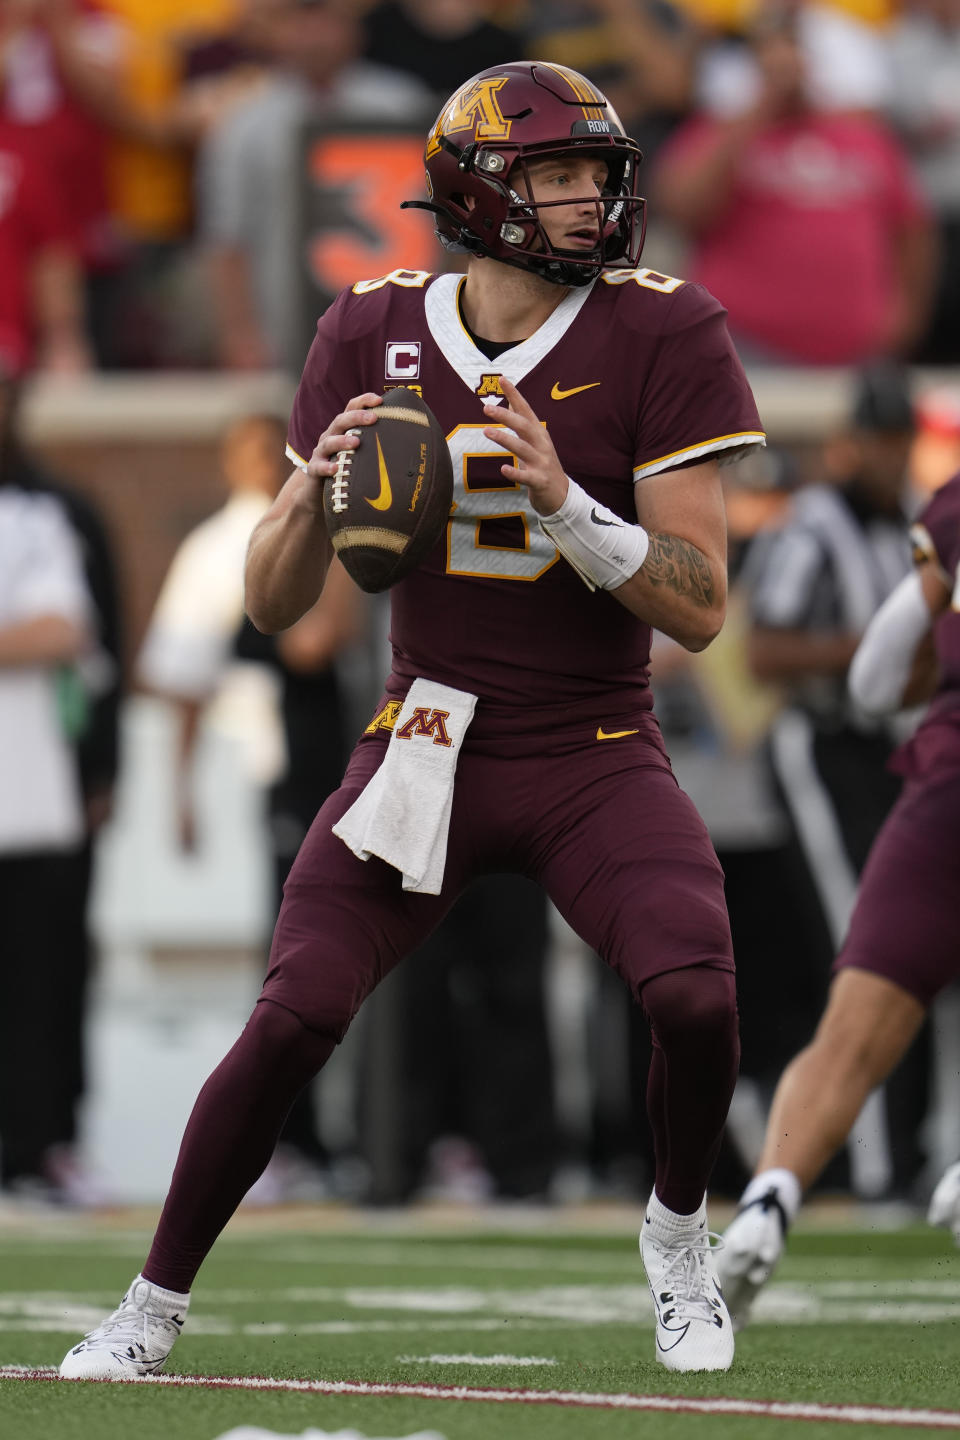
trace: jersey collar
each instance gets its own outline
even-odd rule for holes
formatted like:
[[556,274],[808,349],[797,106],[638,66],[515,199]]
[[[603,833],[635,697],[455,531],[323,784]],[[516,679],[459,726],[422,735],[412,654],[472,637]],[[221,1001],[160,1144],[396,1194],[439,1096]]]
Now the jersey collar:
[[[461,320],[457,302],[458,292],[465,279],[464,275],[451,273],[439,276],[425,293],[425,315],[431,335],[447,362],[472,392],[479,390],[484,375],[501,374],[517,386],[536,367],[564,336],[592,292],[593,285],[571,290],[552,314],[531,336],[507,350],[493,361],[477,348]],[[487,395],[484,400],[496,404],[501,397]]]

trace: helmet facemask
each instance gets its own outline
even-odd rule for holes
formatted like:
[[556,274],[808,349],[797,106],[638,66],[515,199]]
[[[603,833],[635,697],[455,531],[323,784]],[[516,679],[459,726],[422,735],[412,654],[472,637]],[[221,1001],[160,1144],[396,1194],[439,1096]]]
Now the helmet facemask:
[[[645,233],[645,200],[634,192],[637,160],[629,151],[636,148],[631,140],[599,150],[594,143],[583,146],[583,155],[600,158],[607,165],[609,178],[600,196],[566,196],[558,200],[527,199],[517,188],[518,180],[527,197],[534,195],[529,166],[554,155],[575,154],[580,147],[567,142],[513,156],[506,147],[471,146],[459,153],[458,167],[474,181],[462,194],[450,196],[446,207],[430,206],[438,216],[437,235],[446,249],[491,257],[537,274],[548,281],[565,286],[581,286],[596,280],[604,266],[623,260],[630,266],[638,264]],[[552,243],[542,222],[542,212],[582,203],[588,198],[595,208],[598,245],[592,250],[563,250]],[[452,151],[457,148],[441,140],[441,144]]]
[[[631,179],[636,167],[633,158],[623,151],[583,149],[584,156],[602,160],[608,171],[608,179],[599,196],[567,196],[557,200],[526,199],[518,191],[518,181],[527,196],[535,194],[530,167],[554,154],[567,156],[578,152],[567,145],[560,151],[524,154],[515,159],[505,183],[510,201],[498,235],[501,248],[494,258],[529,269],[555,284],[581,286],[597,278],[604,266],[627,257],[627,264],[636,265],[642,248],[645,226],[645,202],[632,193]],[[593,207],[597,241],[593,250],[565,249],[550,241],[544,221],[544,212],[588,202]]]

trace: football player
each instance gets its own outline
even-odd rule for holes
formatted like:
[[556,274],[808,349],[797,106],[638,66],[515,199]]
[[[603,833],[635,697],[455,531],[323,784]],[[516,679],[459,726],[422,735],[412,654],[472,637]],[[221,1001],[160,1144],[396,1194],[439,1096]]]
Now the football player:
[[[725,1235],[718,1266],[736,1329],[748,1323],[754,1299],[775,1268],[803,1196],[845,1140],[868,1094],[888,1077],[913,1041],[936,994],[960,975],[956,898],[960,872],[960,473],[935,494],[912,529],[916,567],[894,591],[869,624],[851,665],[849,684],[854,698],[866,711],[880,716],[934,697],[919,729],[893,758],[906,786],[871,849],[824,1013],[811,1043],[786,1068],[774,1096],[759,1166]],[[931,1200],[929,1219],[960,1231],[960,1166],[952,1166]]]
[[[192,1280],[216,1237],[268,1161],[287,1107],[333,1051],[367,993],[433,929],[473,874],[510,869],[538,880],[576,931],[624,978],[655,1037],[646,1101],[656,1149],[656,1177],[642,1226],[641,1249],[656,1307],[656,1358],[673,1371],[726,1370],[734,1357],[731,1325],[715,1276],[704,1200],[737,1070],[739,1050],[732,951],[720,869],[702,821],[675,782],[653,712],[647,662],[653,625],[695,652],[710,643],[723,621],[726,593],[725,528],[719,466],[764,440],[753,399],[717,302],[699,286],[638,266],[644,230],[636,148],[603,94],[574,70],[528,61],[488,69],[467,82],[444,107],[426,142],[427,196],[442,244],[469,257],[465,274],[401,270],[355,283],[322,315],[293,407],[287,452],[297,468],[252,537],[245,576],[248,614],[266,632],[286,628],[315,602],[331,550],[321,514],[324,487],[393,384],[416,385],[441,424],[453,459],[454,495],[447,529],[427,561],[392,589],[393,664],[381,706],[355,748],[342,787],[322,808],[289,875],[265,987],[241,1038],[200,1091],[149,1257],[117,1311],[63,1360],[64,1376],[128,1377],[160,1368],[184,1320]],[[400,829],[400,852],[418,853],[435,828],[442,840],[424,875],[346,838],[360,807]],[[413,809],[390,803],[397,766],[411,765]],[[437,743],[451,761],[439,794],[439,763],[418,774],[416,755]]]

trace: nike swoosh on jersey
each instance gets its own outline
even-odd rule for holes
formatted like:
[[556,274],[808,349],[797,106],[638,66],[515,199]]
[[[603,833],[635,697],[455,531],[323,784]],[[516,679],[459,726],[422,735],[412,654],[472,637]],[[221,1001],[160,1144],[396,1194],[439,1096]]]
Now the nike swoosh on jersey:
[[392,492],[388,473],[379,438],[375,437],[377,446],[380,487],[376,500],[365,497],[367,503],[373,508],[379,511],[384,511],[389,509],[392,503]]
[[572,396],[587,390],[598,387],[602,382],[594,382],[562,390],[559,386],[559,382],[554,382],[551,391],[551,398],[555,400],[561,400]]
[[595,737],[599,741],[620,738],[639,733],[639,729],[631,729],[614,732],[606,732],[599,726]]

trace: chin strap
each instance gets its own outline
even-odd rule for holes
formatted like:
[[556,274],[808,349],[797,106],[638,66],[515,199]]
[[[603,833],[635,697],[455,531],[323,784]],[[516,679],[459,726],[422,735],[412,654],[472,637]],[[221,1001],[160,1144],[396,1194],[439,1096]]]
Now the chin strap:
[[442,207],[434,202],[415,200],[408,200],[401,203],[399,208],[403,209],[414,208],[423,210],[445,218],[450,218],[448,212]]
[[458,232],[459,238],[455,240],[444,234],[437,225],[435,233],[442,246],[453,253],[464,253],[482,257],[489,253],[480,240],[464,229],[458,220],[446,209],[435,202],[415,200],[401,202],[400,209],[419,209],[429,212],[445,221]]

